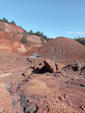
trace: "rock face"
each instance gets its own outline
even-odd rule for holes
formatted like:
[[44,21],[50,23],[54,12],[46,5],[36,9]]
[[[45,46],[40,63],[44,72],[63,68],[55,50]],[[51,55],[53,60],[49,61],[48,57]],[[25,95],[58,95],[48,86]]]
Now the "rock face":
[[24,32],[24,29],[21,28],[15,25],[9,23],[5,23],[1,21],[0,22],[0,29],[5,32],[9,33],[20,34]]
[[24,46],[25,45],[17,41],[11,41],[7,39],[2,39],[4,38],[0,39],[0,51],[11,52],[26,52],[26,47]]
[[[27,41],[31,43],[29,44],[35,44],[34,47],[36,44],[36,48],[38,46],[40,46],[42,45],[42,41],[41,37],[40,37],[36,35],[31,35],[27,34]],[[48,42],[44,39],[43,38],[43,43],[47,43]],[[37,45],[38,44],[40,45]]]
[[47,58],[44,62],[44,63],[46,67],[49,71],[49,72],[54,73],[52,72],[56,72],[56,68],[55,64],[52,60],[48,59]]
[[37,52],[39,47],[42,46],[42,43],[46,43],[46,41],[44,38],[42,42],[42,37],[40,37],[36,35],[31,35],[26,33],[25,30],[20,27],[17,26],[10,23],[5,23],[1,21],[0,22],[0,51],[13,52],[11,51],[18,52],[27,52],[28,54],[32,54],[36,52]]
[[[33,54],[34,53],[38,52],[39,49],[42,45],[42,43],[47,43],[47,41],[41,37],[40,37],[36,35],[31,35],[27,34],[27,42],[29,46],[27,53],[29,55]],[[43,39],[43,40],[42,41],[42,39]]]
[[61,37],[57,37],[59,38],[56,38],[46,44],[41,47],[38,53],[40,54],[38,55],[45,58],[49,58],[57,60],[67,60],[65,61],[70,60],[85,60],[85,47],[76,41],[72,39]]
[[15,25],[9,23],[5,23],[1,21],[0,22],[0,51],[13,52],[13,51],[16,52],[26,52],[26,46],[25,48],[24,44],[21,43],[21,40],[23,36],[24,31],[25,30]]

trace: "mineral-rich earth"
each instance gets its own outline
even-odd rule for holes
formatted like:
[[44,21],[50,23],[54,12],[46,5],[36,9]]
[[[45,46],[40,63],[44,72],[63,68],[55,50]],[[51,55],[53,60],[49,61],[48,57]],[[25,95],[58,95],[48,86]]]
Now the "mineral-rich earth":
[[58,37],[53,40],[49,42],[40,48],[39,53],[39,54],[41,57],[54,59],[61,60],[67,60],[65,61],[70,60],[85,60],[85,47],[76,41],[75,40],[63,37]]
[[[11,24],[0,22],[0,113],[85,113],[85,47],[80,44],[72,39],[68,39],[63,37],[55,39],[46,44],[41,47],[41,38],[34,35],[31,36],[25,33],[23,29],[18,27]],[[28,43],[24,44],[21,41],[22,37],[24,36],[26,35]],[[40,49],[38,53],[37,52],[38,50],[40,46]],[[21,53],[26,52],[26,55]],[[28,46],[25,44],[29,44]],[[30,54],[34,53],[33,55]]]
[[[0,97],[0,112],[3,113],[50,113],[85,113],[85,67],[85,63],[75,62],[72,63],[67,65],[68,64],[65,64],[57,62],[51,60],[56,66],[56,72],[51,72],[50,74],[50,71],[46,65],[43,63],[47,61],[47,59],[39,58],[30,58],[19,53],[7,53],[1,52],[0,55],[0,92],[1,90]],[[51,67],[50,62],[48,62],[49,66],[50,67]],[[29,73],[27,74],[26,72],[28,71]],[[31,72],[28,70],[31,69]],[[26,77],[25,75],[26,73]]]
[[32,54],[34,52],[38,51],[38,49],[41,45],[42,46],[43,43],[47,43],[47,41],[41,37],[40,37],[36,35],[31,35],[26,33],[25,30],[20,27],[17,26],[10,23],[5,23],[1,21],[0,22],[0,51],[15,52],[20,52],[24,53],[23,52],[28,54]]

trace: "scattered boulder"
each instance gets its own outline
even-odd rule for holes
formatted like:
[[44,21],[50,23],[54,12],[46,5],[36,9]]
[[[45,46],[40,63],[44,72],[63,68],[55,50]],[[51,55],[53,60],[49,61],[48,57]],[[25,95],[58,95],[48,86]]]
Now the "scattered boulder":
[[56,72],[56,66],[53,60],[47,59],[44,61],[44,63],[46,67],[49,71],[49,72],[54,73],[52,72]]
[[31,68],[27,68],[24,73],[24,76],[27,76],[32,74],[33,69]]
[[64,71],[68,70],[73,71],[79,73],[79,75],[85,75],[85,63],[79,62],[74,61],[72,64],[69,64],[63,67]]
[[71,65],[71,69],[73,69],[73,71],[80,71],[84,65],[84,64],[74,61]]
[[76,61],[71,64],[71,69],[73,69],[73,71],[79,71],[81,67],[81,65],[77,62]]

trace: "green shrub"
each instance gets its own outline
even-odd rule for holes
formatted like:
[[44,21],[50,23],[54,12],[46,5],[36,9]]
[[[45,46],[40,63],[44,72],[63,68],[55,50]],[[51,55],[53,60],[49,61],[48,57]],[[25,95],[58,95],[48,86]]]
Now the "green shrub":
[[34,33],[31,29],[28,33],[31,35],[35,34]]
[[8,20],[4,17],[2,21],[8,23]]
[[15,22],[16,21],[11,21],[11,24],[16,25]]
[[85,46],[85,38],[76,38],[75,40],[77,41],[81,44]]

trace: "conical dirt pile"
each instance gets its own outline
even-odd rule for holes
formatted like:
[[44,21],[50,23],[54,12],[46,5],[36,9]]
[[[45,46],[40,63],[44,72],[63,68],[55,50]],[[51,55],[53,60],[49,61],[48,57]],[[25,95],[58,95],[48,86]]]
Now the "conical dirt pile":
[[56,38],[44,45],[39,49],[39,53],[40,57],[51,58],[52,59],[67,60],[85,60],[85,47],[76,41],[75,40],[63,37],[58,37]]

